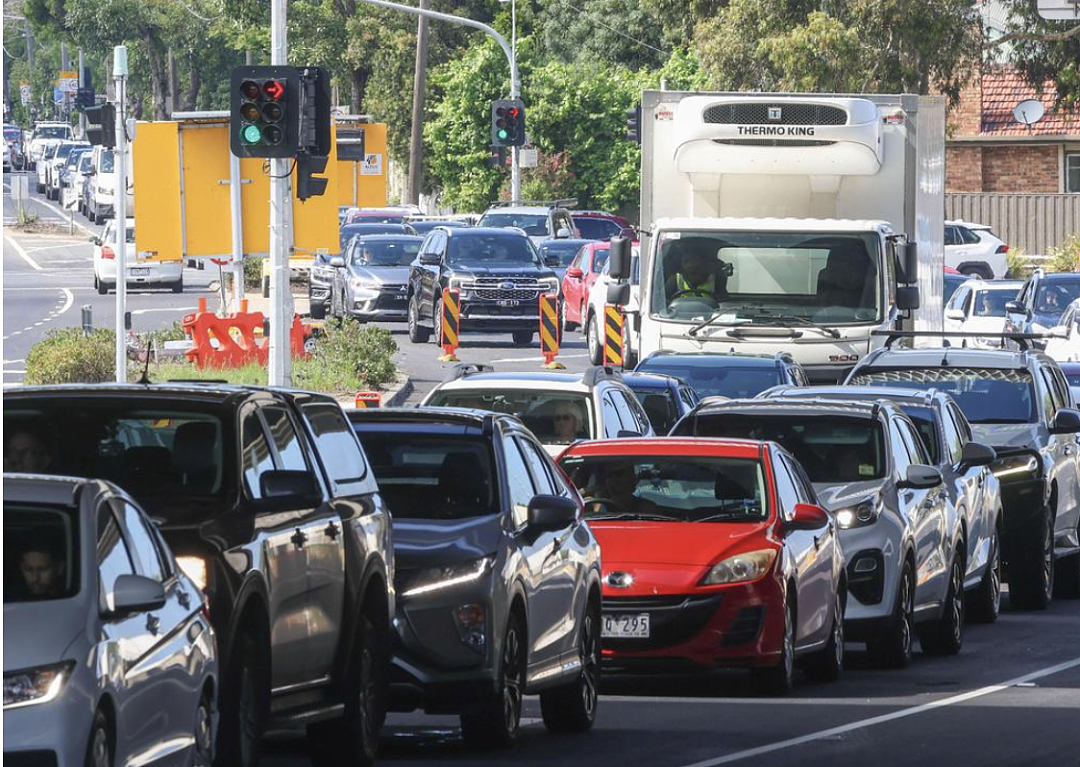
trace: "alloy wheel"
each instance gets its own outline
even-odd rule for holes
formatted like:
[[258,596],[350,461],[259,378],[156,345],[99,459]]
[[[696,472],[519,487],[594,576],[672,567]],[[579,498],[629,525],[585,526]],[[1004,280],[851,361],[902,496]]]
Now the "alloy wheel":
[[913,631],[912,622],[914,607],[913,591],[911,587],[911,578],[906,568],[902,576],[901,589],[899,597],[902,606],[900,617],[901,646],[904,654],[910,654],[913,641]]
[[91,737],[90,752],[90,763],[91,767],[110,767],[111,763],[111,759],[110,748],[108,740],[108,734],[104,727],[95,727]]
[[1043,581],[1046,594],[1046,601],[1049,602],[1052,597],[1054,576],[1054,539],[1053,520],[1048,513],[1045,517],[1042,570],[1043,568]]
[[598,695],[599,661],[600,650],[598,633],[595,616],[587,611],[582,627],[582,674],[583,682],[581,690],[584,710],[591,719],[595,714]]
[[836,598],[835,613],[833,631],[833,639],[835,658],[837,668],[843,668],[844,654],[844,608],[842,596],[838,592]]
[[518,627],[512,623],[505,638],[503,652],[503,713],[507,733],[517,731],[520,720],[520,716],[523,697],[523,660],[522,649]]
[[954,562],[951,574],[952,601],[949,608],[952,613],[952,622],[953,640],[958,646],[962,640],[962,628],[964,620],[964,596],[962,570],[960,562]]

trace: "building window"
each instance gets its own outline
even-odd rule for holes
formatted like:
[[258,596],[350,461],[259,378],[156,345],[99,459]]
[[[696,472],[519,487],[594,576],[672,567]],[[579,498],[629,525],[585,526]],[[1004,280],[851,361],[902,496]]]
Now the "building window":
[[1080,152],[1068,153],[1065,156],[1065,191],[1071,193],[1080,193]]

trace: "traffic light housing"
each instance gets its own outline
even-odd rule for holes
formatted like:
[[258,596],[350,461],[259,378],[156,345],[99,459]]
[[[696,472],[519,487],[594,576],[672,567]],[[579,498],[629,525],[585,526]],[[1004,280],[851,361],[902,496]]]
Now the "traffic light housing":
[[296,161],[296,198],[303,201],[313,196],[324,195],[329,179],[316,177],[312,174],[321,174],[325,172],[328,161],[328,156],[309,154],[305,152],[298,155]]
[[85,134],[86,140],[91,144],[112,148],[116,147],[115,105],[108,103],[97,106],[91,106],[84,109],[87,124]]
[[640,145],[642,140],[641,131],[641,124],[642,110],[640,106],[626,110],[626,138]]
[[301,91],[300,120],[300,135],[299,146],[317,156],[327,156],[330,152],[331,93],[330,88],[330,71],[321,67],[305,67],[300,72]]
[[76,91],[75,104],[76,110],[85,110],[94,106],[96,94],[92,87],[81,87]]
[[491,124],[492,145],[500,147],[517,146],[522,146],[526,143],[525,120],[525,111],[523,102],[519,99],[502,99],[493,101],[491,111]]
[[233,69],[230,80],[230,150],[239,157],[274,158],[295,158],[300,148],[301,81],[297,68],[287,66],[242,66]]

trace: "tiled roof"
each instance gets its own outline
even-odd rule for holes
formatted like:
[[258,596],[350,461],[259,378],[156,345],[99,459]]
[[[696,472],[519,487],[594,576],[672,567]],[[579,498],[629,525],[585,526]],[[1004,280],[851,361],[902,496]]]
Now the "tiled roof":
[[[1057,105],[1056,86],[1052,81],[1046,81],[1041,96],[1036,90],[1017,70],[998,70],[983,73],[981,81],[982,90],[981,135],[987,136],[1080,134],[1080,109],[1074,107],[1070,109]],[[1043,118],[1029,127],[1016,121],[1013,111],[1017,104],[1028,99],[1039,99],[1045,108],[1045,114]]]

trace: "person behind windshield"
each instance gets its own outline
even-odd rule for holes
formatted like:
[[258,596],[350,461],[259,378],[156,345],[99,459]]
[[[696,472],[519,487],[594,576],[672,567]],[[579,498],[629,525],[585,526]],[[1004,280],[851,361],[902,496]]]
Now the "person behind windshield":
[[66,586],[64,578],[65,570],[65,563],[57,545],[47,541],[41,541],[30,545],[21,553],[19,566],[26,592],[33,600],[50,599],[60,596],[64,591]]
[[557,442],[573,442],[583,437],[583,422],[579,411],[572,403],[565,401],[556,402],[554,409],[552,432]]
[[[660,515],[660,508],[654,503],[635,494],[637,487],[637,478],[633,463],[609,463],[598,468],[599,478],[598,487],[584,494],[586,503],[591,505],[594,513],[600,512],[613,514]],[[603,503],[590,503],[598,499]]]
[[714,241],[700,240],[681,240],[672,246],[672,250],[678,249],[673,255],[678,261],[678,271],[665,281],[665,293],[669,302],[678,297],[694,297],[718,301],[727,296],[727,280],[732,267],[716,257]]
[[1043,292],[1041,304],[1038,309],[1041,313],[1054,314],[1064,312],[1064,306],[1060,300],[1061,290],[1055,286],[1048,286]]
[[49,445],[50,441],[43,431],[29,426],[15,427],[5,435],[3,464],[5,472],[39,473],[48,470],[52,463],[53,457]]

